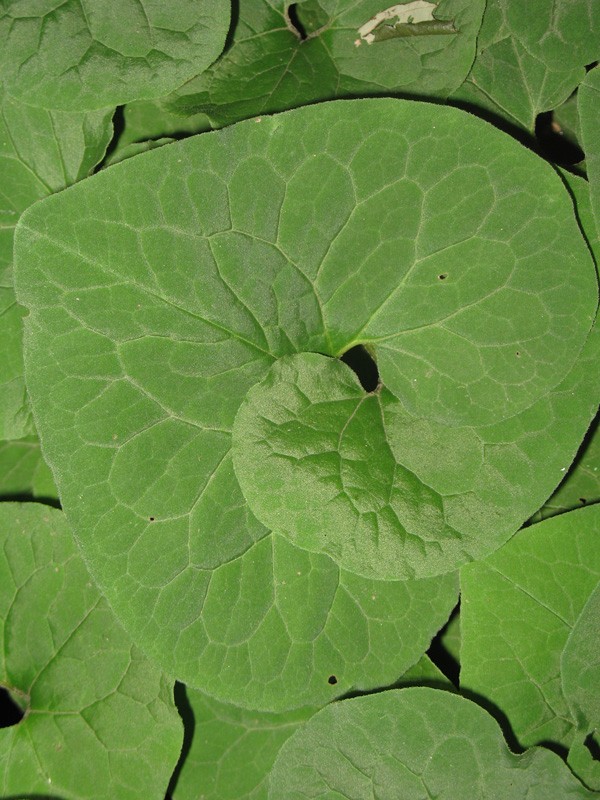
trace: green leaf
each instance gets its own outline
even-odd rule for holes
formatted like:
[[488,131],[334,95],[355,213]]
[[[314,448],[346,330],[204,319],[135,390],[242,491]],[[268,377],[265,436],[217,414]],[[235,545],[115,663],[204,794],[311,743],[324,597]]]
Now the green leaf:
[[466,557],[462,535],[446,521],[444,499],[395,458],[386,426],[386,407],[397,403],[388,391],[366,394],[355,376],[341,361],[310,353],[279,359],[263,381],[249,391],[237,414],[233,430],[233,461],[242,492],[256,516],[268,527],[284,534],[295,544],[312,552],[324,552],[353,573],[385,579],[398,578],[401,563],[406,574],[412,565],[426,560],[430,574],[443,573],[448,563],[459,563]]
[[496,116],[533,132],[537,115],[555,108],[567,100],[585,76],[585,67],[600,56],[600,6],[593,0],[560,0],[550,3],[545,0],[496,0],[487,3],[477,44],[477,54],[471,70],[465,82],[451,98],[491,112]]
[[582,145],[586,156],[587,173],[590,183],[590,197],[593,214],[596,224],[596,234],[600,237],[600,67],[596,67],[588,73],[578,92],[578,109],[581,128]]
[[595,745],[600,727],[600,657],[598,646],[600,639],[600,582],[589,597],[570,633],[561,657],[561,670],[562,688],[571,710],[572,716],[577,725],[577,733],[569,754],[569,765],[590,788],[600,791],[600,762],[592,756],[586,745],[589,737],[595,735]]
[[13,231],[20,214],[35,201],[88,175],[104,154],[112,133],[112,109],[106,109],[87,114],[46,111],[29,107],[10,99],[0,87],[0,245],[0,341],[2,345],[2,357],[0,361],[0,439],[19,439],[34,431],[27,400],[23,377],[22,332],[23,309],[16,303],[12,278]]
[[[256,712],[221,703],[200,692],[187,688],[186,703],[180,705],[189,738],[189,748],[184,747],[181,763],[172,792],[173,800],[196,800],[201,797],[205,800],[267,800],[269,774],[282,744],[318,710],[307,708],[278,714]],[[397,682],[397,686],[422,685],[446,686],[452,690],[452,685],[427,656],[423,655],[416,664],[404,673]]]
[[[388,402],[385,423],[391,451],[411,483],[443,496],[447,524],[461,533],[461,554],[453,541],[444,570],[498,547],[543,503],[570,463],[594,411],[597,398],[597,338],[580,354],[596,308],[596,275],[566,192],[553,170],[509,138],[460,110],[397,100],[368,100],[323,104],[188,139],[125,161],[38,205],[21,221],[17,245],[19,296],[31,311],[26,321],[28,383],[46,457],[56,476],[61,499],[94,575],[128,630],[178,677],[220,699],[266,710],[323,703],[345,690],[390,683],[389,664],[377,675],[351,653],[356,619],[369,604],[371,582],[352,577],[323,554],[300,551],[270,533],[253,515],[232,472],[232,422],[249,389],[263,379],[276,359],[307,352],[338,356],[359,342],[375,351]],[[285,629],[277,593],[285,576],[310,569],[315,581],[322,570],[329,590],[315,592],[315,609]],[[422,627],[424,640],[447,618],[454,592],[452,579],[440,585],[439,604]],[[397,562],[397,576],[440,571],[441,558],[430,562],[418,551],[413,562]],[[296,663],[307,670],[301,683],[273,677]],[[405,605],[386,601],[384,618],[392,629]],[[420,656],[426,647],[412,646],[396,677]],[[341,650],[331,656],[329,625],[336,627]],[[359,650],[376,626],[367,613]],[[331,593],[343,575],[355,588]],[[323,649],[313,657],[310,642],[320,635]],[[285,618],[297,618],[299,609],[290,602]],[[389,575],[390,566],[381,558],[377,571]],[[259,643],[270,657],[258,665]],[[326,685],[328,675],[338,676],[337,688]],[[407,512],[415,502],[407,487]],[[391,583],[386,592],[406,591]]]
[[276,757],[283,744],[301,724],[313,714],[316,709],[303,709],[282,714],[273,714],[250,711],[221,703],[197,691],[188,689],[186,693],[191,718],[187,720],[192,732],[189,750],[185,756],[172,793],[174,800],[267,800],[269,774]]
[[186,0],[172,0],[168,4],[133,0],[123,0],[116,4],[110,0],[55,3],[51,0],[39,0],[28,8],[19,3],[4,4],[0,14],[0,67],[5,85],[13,96],[31,105],[70,111],[84,111],[164,95],[209,66],[222,50],[229,25],[230,3],[226,0],[204,0],[200,3],[191,3]]
[[0,791],[4,797],[36,793],[69,799],[162,798],[181,747],[182,727],[173,700],[172,683],[132,645],[93,583],[73,542],[61,512],[38,504],[0,504],[0,536],[4,558],[0,563],[0,683],[14,695],[26,714],[16,726],[0,729]]
[[536,749],[517,757],[510,752],[495,721],[479,706],[453,693],[420,687],[385,692],[335,703],[320,711],[290,737],[281,749],[271,775],[269,800],[307,800],[311,798],[361,800],[376,797],[380,800],[420,800],[425,797],[440,800],[487,800],[492,797],[507,800],[561,800],[596,796],[581,786],[558,757],[548,750]]
[[39,439],[35,435],[23,439],[0,442],[0,500],[29,497],[38,499],[42,501],[58,501],[58,495],[52,475],[41,454]]
[[[308,1],[291,4],[282,0],[241,0],[238,20],[231,45],[220,59],[207,71],[179,89],[171,107],[184,113],[205,112],[215,125],[224,125],[249,117],[281,111],[305,104],[342,97],[388,95],[446,97],[462,83],[470,68],[475,54],[475,41],[483,13],[484,0],[441,0],[435,9],[435,17],[455,27],[460,34],[415,36],[410,39],[390,39],[371,48],[361,38],[360,29],[386,6],[379,0],[362,0],[352,3],[340,3],[335,0]],[[294,26],[287,10],[292,4],[300,23],[307,22],[302,35]]]
[[598,546],[600,531],[600,507],[589,507],[555,517],[521,531],[500,550],[481,563],[468,565],[461,570],[461,626],[462,632],[461,669],[461,688],[478,693],[493,703],[508,720],[514,734],[523,746],[549,741],[568,746],[573,739],[575,722],[561,686],[561,654],[581,612],[600,579],[600,552]]

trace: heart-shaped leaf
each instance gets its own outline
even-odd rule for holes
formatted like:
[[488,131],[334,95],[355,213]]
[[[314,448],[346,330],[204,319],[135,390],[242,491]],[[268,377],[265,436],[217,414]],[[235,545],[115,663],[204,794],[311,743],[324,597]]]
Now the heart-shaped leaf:
[[[30,210],[21,222],[16,246],[18,295],[31,311],[26,321],[28,385],[45,454],[57,480],[61,499],[96,578],[129,631],[175,675],[220,699],[270,710],[322,703],[351,687],[389,683],[390,662],[377,674],[356,655],[383,618],[407,654],[399,673],[421,656],[424,642],[447,617],[454,594],[453,578],[441,583],[418,650],[396,625],[407,603],[390,601],[399,584],[388,584],[384,613],[371,616],[366,599],[383,594],[321,553],[300,552],[256,520],[233,473],[231,451],[233,421],[246,395],[278,359],[298,353],[320,353],[332,360],[360,343],[374,350],[385,391],[389,448],[413,487],[424,484],[443,497],[447,525],[460,532],[464,554],[396,563],[397,577],[440,572],[497,548],[544,502],[572,459],[596,404],[596,339],[586,342],[596,307],[596,274],[566,191],[554,171],[505,135],[456,109],[399,100],[366,100],[323,104],[197,136],[118,164]],[[297,621],[298,609],[278,602],[285,571],[294,563],[303,577],[310,564],[310,609]],[[390,565],[382,558],[369,576],[390,575]],[[359,638],[348,619],[358,619],[366,608]],[[285,666],[303,681],[279,677]],[[332,590],[317,590],[321,572]],[[270,655],[259,663],[259,643]],[[374,663],[385,660],[367,646]]]

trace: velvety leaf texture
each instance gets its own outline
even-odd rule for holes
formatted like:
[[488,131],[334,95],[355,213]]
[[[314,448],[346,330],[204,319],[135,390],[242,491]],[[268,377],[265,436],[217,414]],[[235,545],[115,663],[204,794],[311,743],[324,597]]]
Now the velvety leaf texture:
[[121,0],[116,4],[110,0],[69,0],[59,3],[48,0],[39,0],[32,4],[13,2],[3,4],[0,10],[0,66],[5,85],[13,96],[31,105],[64,110],[90,110],[140,99],[150,99],[166,94],[210,65],[222,50],[228,28],[230,4],[227,0],[172,0],[168,4],[151,0]]
[[[28,383],[45,455],[54,471],[63,504],[96,579],[130,632],[177,676],[223,700],[272,711],[324,702],[348,689],[387,684],[416,661],[455,603],[454,577],[431,583],[412,580],[448,572],[497,548],[544,502],[564,474],[596,409],[598,340],[589,334],[597,303],[596,273],[560,177],[521,146],[481,121],[456,109],[406,101],[376,99],[322,104],[187,139],[117,165],[33,208],[20,223],[16,252],[19,296],[31,312],[26,321]],[[382,387],[368,394],[337,356],[363,344],[376,357]],[[284,465],[294,484],[274,487],[269,498],[254,492],[249,474],[256,464],[271,474]],[[397,651],[396,673],[377,656],[375,632],[388,625]],[[408,617],[406,602],[422,606],[419,643],[404,636]],[[300,512],[313,489],[320,499],[306,521]],[[264,461],[263,422],[272,452]],[[297,452],[298,431],[311,439]],[[381,582],[389,578],[410,578],[407,584]],[[367,471],[377,480],[366,488]]]
[[0,508],[0,534],[3,556],[0,566],[0,685],[7,687],[26,714],[17,725],[0,729],[0,792],[3,797],[48,796],[74,800],[108,800],[144,797],[162,799],[181,747],[182,726],[174,704],[172,683],[133,646],[88,575],[60,511],[36,504],[1,503]]
[[556,754],[537,748],[518,757],[510,752],[495,721],[480,707],[457,694],[421,687],[414,687],[333,703],[318,713],[304,726],[296,731],[282,747],[271,775],[268,800],[341,800],[399,800],[422,800],[429,797],[438,800],[488,800],[495,797],[504,800],[562,800],[596,796],[581,785]]
[[[360,36],[359,29],[386,6],[379,0],[361,0],[351,3],[340,3],[335,0],[308,1],[291,4],[282,0],[240,0],[238,20],[230,47],[211,68],[179,89],[170,101],[171,107],[182,113],[206,112],[215,125],[223,125],[256,115],[271,113],[314,102],[342,97],[388,95],[446,97],[463,82],[475,57],[475,42],[484,9],[483,0],[444,0],[431,4],[436,19],[449,20],[457,32],[453,35],[416,35],[408,39],[393,39],[369,45]],[[289,12],[292,5],[297,28]]]
[[600,7],[595,0],[554,0],[531,0],[525,3],[520,0],[497,0],[487,4],[477,44],[477,54],[471,70],[465,82],[451,98],[490,112],[495,116],[533,131],[537,115],[562,105],[585,77],[585,67],[600,57]]
[[561,657],[580,615],[600,579],[600,553],[598,547],[600,528],[600,507],[593,506],[557,516],[519,532],[499,551],[484,561],[466,566],[461,572],[461,626],[462,636],[461,659],[461,686],[488,698],[505,715],[515,735],[524,747],[547,741],[569,746],[578,724],[563,690],[565,675],[561,671]]

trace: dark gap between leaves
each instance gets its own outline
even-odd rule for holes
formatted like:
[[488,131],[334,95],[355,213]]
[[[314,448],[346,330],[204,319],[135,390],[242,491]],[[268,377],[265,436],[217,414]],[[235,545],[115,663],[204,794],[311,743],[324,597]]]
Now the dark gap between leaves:
[[4,687],[0,687],[0,728],[7,728],[18,724],[24,716],[24,712],[14,700],[10,692]]
[[374,392],[377,388],[379,384],[379,375],[376,362],[366,348],[361,344],[351,348],[343,354],[339,359],[352,369],[357,376],[364,390],[369,393]]
[[565,137],[560,127],[554,120],[553,111],[538,114],[535,124],[535,133],[542,155],[548,160],[560,166],[568,167],[576,165],[584,159],[585,155],[579,146]]
[[590,754],[595,761],[600,761],[600,742],[597,737],[597,731],[592,731],[594,732],[589,733],[584,742],[584,745],[588,750]]
[[298,35],[298,36],[302,42],[307,39],[306,31],[298,16],[297,9],[297,2],[288,6],[286,14],[289,23]]
[[184,728],[184,734],[181,752],[179,760],[171,777],[165,798],[165,800],[171,800],[175,791],[181,772],[191,749],[196,723],[193,711],[186,693],[186,688],[184,684],[176,681],[174,689],[174,698],[176,706],[182,720]]

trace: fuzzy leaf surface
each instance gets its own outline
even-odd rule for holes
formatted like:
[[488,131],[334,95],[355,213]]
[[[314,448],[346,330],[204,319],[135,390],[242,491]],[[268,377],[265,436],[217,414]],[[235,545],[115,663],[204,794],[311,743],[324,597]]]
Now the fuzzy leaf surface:
[[[316,354],[328,363],[359,342],[374,350],[386,394],[387,446],[407,476],[407,497],[421,483],[442,497],[447,524],[459,531],[465,554],[450,551],[445,562],[420,557],[395,563],[396,577],[431,576],[498,547],[543,503],[563,475],[595,410],[597,341],[585,343],[596,307],[596,274],[565,190],[557,174],[509,138],[460,110],[398,100],[370,100],[322,104],[187,139],[116,165],[32,209],[19,226],[17,275],[20,298],[27,306],[28,383],[46,456],[57,478],[60,497],[96,579],[130,633],[180,679],[226,701],[271,711],[320,704],[351,689],[388,684],[419,658],[455,603],[455,581],[384,583],[391,566],[383,558],[361,578],[323,553],[298,549],[256,518],[235,477],[231,450],[233,422],[247,393],[279,360]],[[376,648],[401,652],[395,676]],[[419,618],[420,637],[407,634],[411,614]]]
[[270,781],[269,800],[368,800],[376,796],[380,800],[421,800],[426,797],[441,800],[486,800],[500,797],[504,800],[563,800],[596,796],[581,785],[558,756],[548,750],[536,749],[517,756],[510,752],[495,721],[481,707],[453,693],[422,687],[414,687],[346,700],[331,705],[320,711],[290,737],[280,750]]
[[167,4],[150,0],[122,0],[117,4],[107,0],[67,0],[58,4],[52,0],[39,0],[33,4],[6,2],[0,10],[0,67],[5,85],[12,96],[28,104],[45,108],[81,111],[119,105],[134,100],[154,98],[166,94],[210,65],[222,50],[229,25],[230,0],[203,0],[199,2],[172,0]]

